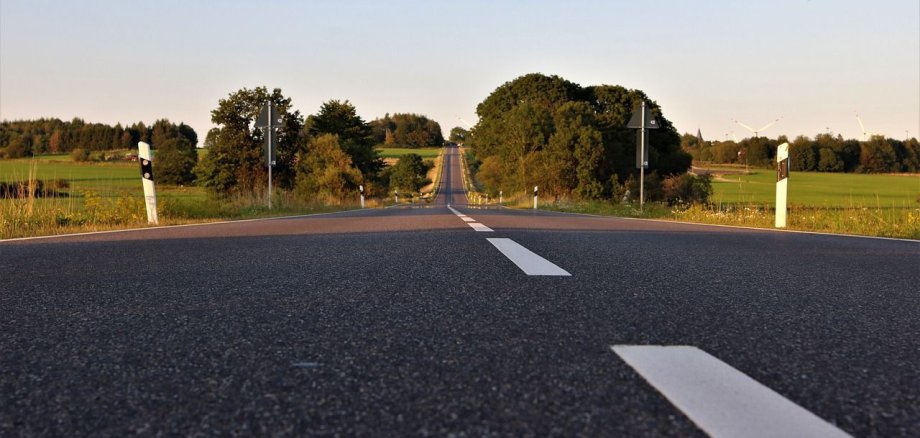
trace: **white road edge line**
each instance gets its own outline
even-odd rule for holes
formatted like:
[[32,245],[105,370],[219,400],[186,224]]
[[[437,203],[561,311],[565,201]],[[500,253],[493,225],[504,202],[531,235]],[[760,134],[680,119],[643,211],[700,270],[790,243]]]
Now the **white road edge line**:
[[551,262],[536,254],[509,238],[488,238],[487,240],[509,259],[528,275],[537,276],[571,276],[571,274]]
[[490,228],[480,223],[472,222],[467,222],[467,226],[468,225],[476,231],[479,232],[492,232],[494,231]]
[[615,345],[610,348],[698,426],[712,437],[806,437],[850,437],[846,433],[755,380],[697,347],[682,346]]

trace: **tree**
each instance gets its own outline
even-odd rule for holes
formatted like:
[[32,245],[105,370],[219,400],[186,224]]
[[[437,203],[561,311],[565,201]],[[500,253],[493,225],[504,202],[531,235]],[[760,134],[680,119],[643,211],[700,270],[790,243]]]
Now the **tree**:
[[195,178],[193,170],[197,162],[197,152],[189,140],[182,136],[178,136],[164,140],[156,145],[154,161],[156,169],[154,175],[157,183],[177,185],[187,184],[193,182]]
[[383,162],[377,155],[374,145],[373,134],[370,125],[357,115],[356,108],[348,101],[331,100],[323,103],[318,113],[307,118],[305,126],[305,131],[308,136],[315,138],[325,134],[330,134],[338,136],[341,147],[351,158],[354,165],[368,178],[373,176],[383,167]]
[[583,102],[568,102],[557,109],[553,119],[555,131],[551,136],[546,149],[545,174],[549,180],[546,188],[555,196],[574,192],[577,196],[588,199],[600,197],[603,187],[599,180],[598,173],[603,155],[602,135],[593,126],[594,115],[591,106]]
[[311,200],[320,200],[328,202],[338,202],[357,190],[357,186],[363,181],[360,171],[354,167],[350,157],[342,149],[338,136],[330,134],[324,134],[316,138],[311,139],[306,152],[302,152],[298,161],[295,191],[301,198]]
[[902,171],[914,173],[920,172],[920,142],[915,138],[911,138],[903,143],[904,152],[904,156],[902,160]]
[[812,171],[817,169],[818,163],[817,150],[815,144],[810,138],[803,136],[798,136],[790,145],[789,154],[791,170],[798,171]]
[[391,189],[396,191],[403,192],[416,193],[426,184],[431,182],[425,177],[429,168],[424,162],[421,156],[417,154],[408,154],[401,157],[397,163],[391,167],[389,180]]
[[470,132],[462,127],[457,126],[452,128],[450,132],[448,140],[452,142],[459,143],[464,143],[469,137]]
[[376,119],[370,123],[375,143],[414,148],[441,146],[444,141],[440,125],[425,116],[411,113],[405,114],[398,113],[391,116],[387,114],[383,119]]
[[819,150],[817,168],[818,171],[825,172],[839,172],[843,170],[844,166],[843,162],[831,148],[825,147]]
[[267,168],[263,129],[253,127],[255,119],[265,104],[270,101],[275,105],[282,119],[281,127],[277,129],[276,165],[273,169],[273,178],[279,188],[292,188],[294,183],[294,156],[302,150],[301,134],[303,127],[303,118],[298,111],[292,109],[290,98],[285,98],[280,89],[274,89],[270,94],[264,86],[251,89],[244,88],[219,101],[217,108],[213,110],[211,120],[217,127],[208,133],[209,152],[194,169],[200,184],[218,195],[227,195],[233,192],[250,193],[267,185]]
[[[658,172],[665,175],[685,172],[690,166],[693,157],[681,149],[680,138],[670,121],[661,115],[660,107],[639,90],[630,90],[617,86],[593,86],[584,88],[557,76],[530,74],[518,78],[499,87],[477,107],[479,122],[470,143],[477,157],[482,160],[492,181],[501,180],[506,188],[513,180],[517,187],[528,191],[529,181],[541,182],[550,190],[558,190],[557,196],[571,194],[582,197],[610,196],[618,182],[638,172],[635,167],[636,131],[625,127],[633,111],[644,101],[649,104],[661,129],[650,131],[650,160]],[[580,104],[577,116],[557,117],[560,109],[574,103]],[[498,169],[508,172],[499,178]],[[488,157],[496,157],[499,162],[489,161]],[[497,189],[486,185],[491,192]],[[569,106],[565,112],[577,108]]]
[[888,140],[881,136],[875,135],[868,141],[861,144],[860,161],[860,171],[864,173],[881,173],[899,171],[899,166],[897,160],[897,153]]
[[51,136],[49,140],[49,152],[54,153],[58,153],[63,150],[62,143],[62,137],[63,137],[61,129],[55,129]]

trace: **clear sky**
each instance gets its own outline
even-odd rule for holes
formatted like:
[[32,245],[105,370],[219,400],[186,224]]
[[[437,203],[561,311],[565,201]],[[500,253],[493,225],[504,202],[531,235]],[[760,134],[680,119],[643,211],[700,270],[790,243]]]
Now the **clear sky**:
[[203,139],[218,100],[243,87],[279,87],[304,114],[315,113],[324,100],[349,99],[367,121],[394,112],[422,113],[439,122],[445,131],[462,124],[456,116],[475,124],[475,106],[499,85],[527,73],[557,74],[581,85],[615,84],[646,91],[682,133],[701,129],[705,139],[725,139],[732,130],[739,138],[751,135],[731,119],[759,128],[782,115],[783,119],[762,134],[772,137],[838,132],[849,138],[862,137],[855,115],[858,111],[868,131],[898,138],[920,135],[920,1],[781,0],[761,1],[401,1],[203,1],[0,0],[0,119],[51,117],[109,123],[151,122],[160,117],[192,125]]

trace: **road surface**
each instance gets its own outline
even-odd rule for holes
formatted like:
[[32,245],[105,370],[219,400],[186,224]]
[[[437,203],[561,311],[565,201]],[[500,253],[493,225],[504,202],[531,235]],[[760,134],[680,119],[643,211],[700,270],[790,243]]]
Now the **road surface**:
[[0,436],[97,435],[312,435],[711,436],[801,433],[807,435],[920,436],[920,244],[915,242],[768,231],[467,206],[456,149],[447,151],[439,198],[433,204],[300,217],[0,242]]

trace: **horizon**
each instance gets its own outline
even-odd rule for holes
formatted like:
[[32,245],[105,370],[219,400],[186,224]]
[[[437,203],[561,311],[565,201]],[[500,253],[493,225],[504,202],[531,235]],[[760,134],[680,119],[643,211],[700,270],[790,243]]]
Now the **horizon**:
[[[732,119],[756,128],[783,117],[760,135],[771,138],[839,134],[846,138],[864,139],[856,113],[870,132],[897,139],[920,135],[920,3],[893,0],[864,11],[857,2],[800,1],[747,5],[719,2],[703,4],[668,3],[651,11],[630,3],[598,4],[579,2],[563,6],[548,2],[530,3],[527,8],[478,2],[459,5],[405,1],[387,5],[364,2],[341,4],[304,4],[280,1],[267,6],[233,2],[219,5],[170,1],[149,5],[99,1],[76,4],[50,1],[3,1],[0,5],[0,120],[58,119],[128,125],[164,118],[194,127],[202,142],[211,126],[210,114],[219,100],[244,87],[280,88],[304,116],[316,113],[322,103],[332,99],[349,100],[366,122],[393,113],[420,113],[439,123],[446,137],[453,126],[468,127],[455,116],[476,124],[475,107],[500,85],[529,73],[556,75],[583,86],[607,84],[642,90],[659,105],[680,134],[701,131],[705,140],[720,141],[754,136]],[[258,22],[269,8],[276,25],[266,31]]]

